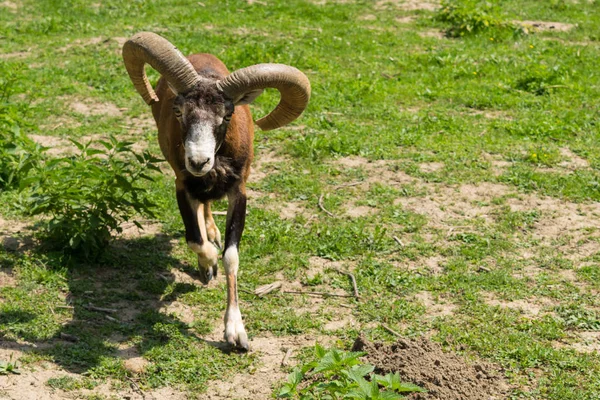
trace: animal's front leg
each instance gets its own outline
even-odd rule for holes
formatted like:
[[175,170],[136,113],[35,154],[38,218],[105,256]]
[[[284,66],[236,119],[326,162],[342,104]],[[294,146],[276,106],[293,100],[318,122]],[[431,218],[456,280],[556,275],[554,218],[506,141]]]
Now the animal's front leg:
[[237,286],[237,275],[239,264],[239,258],[238,249],[245,222],[246,208],[246,199],[245,188],[243,186],[234,190],[228,194],[228,199],[229,203],[227,217],[225,240],[225,249],[223,257],[223,261],[227,283],[227,308],[225,316],[225,327],[224,338],[230,344],[244,350],[248,350],[248,338],[243,323],[241,313],[239,309]]
[[210,240],[214,244],[220,249],[222,249],[221,236],[220,232],[213,218],[211,210],[211,203],[207,201],[204,205],[204,216],[206,224],[206,229],[209,242]]
[[208,239],[204,217],[204,205],[189,195],[181,182],[176,181],[176,193],[178,204],[185,228],[186,232],[186,240],[189,248],[197,254],[200,279],[202,283],[206,284],[216,275],[218,258],[218,252],[216,248]]

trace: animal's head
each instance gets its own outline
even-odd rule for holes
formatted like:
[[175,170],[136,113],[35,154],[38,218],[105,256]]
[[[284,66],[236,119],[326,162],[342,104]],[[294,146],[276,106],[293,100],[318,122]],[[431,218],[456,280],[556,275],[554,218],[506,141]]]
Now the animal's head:
[[198,75],[191,64],[176,47],[160,36],[150,32],[143,32],[135,35],[124,44],[123,56],[128,73],[136,89],[147,103],[151,104],[159,100],[147,79],[143,66],[148,63],[166,79],[170,87],[177,95],[173,105],[173,113],[181,125],[183,134],[186,169],[194,175],[201,176],[209,172],[213,167],[216,153],[225,139],[228,125],[236,105],[249,104],[260,95],[265,88],[277,88],[281,94],[281,101],[273,111],[256,122],[261,129],[270,130],[286,125],[298,117],[306,107],[310,96],[310,83],[304,74],[295,68],[280,64],[259,64],[237,70],[222,80],[204,78]]

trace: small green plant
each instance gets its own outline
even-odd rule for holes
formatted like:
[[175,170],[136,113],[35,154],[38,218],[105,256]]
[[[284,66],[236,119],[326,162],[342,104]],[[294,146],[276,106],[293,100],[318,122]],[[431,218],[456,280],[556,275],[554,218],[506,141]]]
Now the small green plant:
[[437,19],[451,25],[446,31],[447,36],[452,37],[459,37],[491,30],[498,30],[513,31],[518,27],[514,24],[501,18],[496,8],[492,2],[484,2],[476,0],[443,0],[440,8],[437,12]]
[[19,374],[20,374],[20,372],[17,368],[16,363],[13,363],[11,359],[10,361],[4,362],[6,361],[0,361],[0,375]]
[[21,129],[26,124],[24,116],[25,108],[11,101],[10,97],[15,93],[15,87],[20,77],[19,73],[23,67],[18,65],[12,67],[0,62],[0,189],[11,189],[19,186],[19,181],[25,177],[32,168],[40,162],[42,152],[42,148],[26,136]]
[[525,157],[525,161],[535,165],[542,166],[551,167],[557,164],[560,160],[560,154],[555,149],[551,149],[539,146],[528,151]]
[[278,398],[285,398],[309,400],[314,399],[349,399],[374,400],[379,399],[392,400],[405,398],[399,393],[425,392],[425,390],[413,384],[401,382],[398,374],[390,374],[383,376],[373,373],[374,367],[368,364],[362,364],[358,358],[364,353],[356,352],[346,352],[335,349],[327,350],[317,344],[315,348],[315,360],[297,368],[288,376],[288,380],[279,391]]
[[561,305],[555,308],[555,310],[558,316],[567,327],[571,329],[580,329],[592,331],[600,331],[600,317],[595,310],[590,310],[575,304],[568,305]]
[[[23,182],[21,186],[28,187],[30,194],[24,206],[31,215],[50,215],[49,219],[42,224],[47,242],[51,247],[83,255],[86,259],[98,256],[108,243],[113,232],[121,233],[121,223],[129,220],[136,213],[153,217],[154,204],[149,200],[142,182],[153,180],[148,174],[148,170],[160,171],[155,164],[159,160],[146,151],[139,155],[133,151],[130,142],[122,142],[111,136],[109,141],[96,141],[102,148],[91,147],[91,141],[86,144],[72,141],[79,150],[79,155],[50,159],[46,163],[37,165],[32,176]],[[139,222],[133,221],[140,228]]]
[[499,228],[507,232],[525,231],[532,228],[536,222],[540,219],[540,214],[538,210],[522,211],[511,211],[511,207],[507,205],[498,209],[496,219]]
[[99,382],[86,377],[79,379],[69,376],[60,376],[62,377],[50,378],[45,384],[54,389],[60,389],[64,391],[71,391],[80,389],[84,388],[85,389],[91,390],[98,386]]
[[567,86],[559,84],[564,80],[563,75],[568,75],[566,71],[558,65],[551,67],[542,64],[542,65],[533,64],[526,67],[520,77],[515,81],[514,86],[516,89],[528,92],[538,96],[551,94],[555,89],[565,87]]

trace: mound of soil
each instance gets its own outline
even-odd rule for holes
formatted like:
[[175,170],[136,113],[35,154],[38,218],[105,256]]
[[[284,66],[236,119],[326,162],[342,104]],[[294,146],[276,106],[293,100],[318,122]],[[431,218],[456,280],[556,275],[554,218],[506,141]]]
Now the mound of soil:
[[441,346],[424,338],[414,340],[406,339],[400,339],[396,343],[389,345],[368,342],[362,337],[358,337],[354,343],[353,351],[367,352],[366,361],[376,367],[376,373],[383,374],[398,372],[402,380],[408,382],[416,384],[428,390],[428,393],[414,393],[407,397],[412,400],[495,400],[504,399],[509,389],[509,385],[505,382],[498,367],[491,364],[478,362],[473,365],[455,354],[443,352]]

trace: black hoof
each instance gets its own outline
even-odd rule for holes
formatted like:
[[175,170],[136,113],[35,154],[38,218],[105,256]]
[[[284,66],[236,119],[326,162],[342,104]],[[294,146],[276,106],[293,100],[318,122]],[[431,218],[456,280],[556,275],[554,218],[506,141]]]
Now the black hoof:
[[200,268],[198,272],[200,281],[204,284],[206,285],[210,282],[213,277],[213,268],[209,268],[205,269]]

